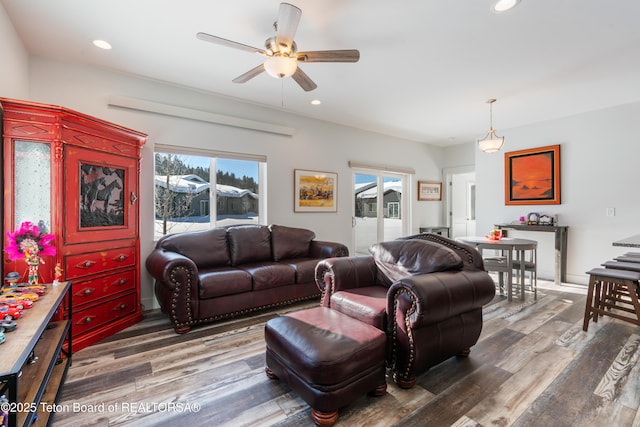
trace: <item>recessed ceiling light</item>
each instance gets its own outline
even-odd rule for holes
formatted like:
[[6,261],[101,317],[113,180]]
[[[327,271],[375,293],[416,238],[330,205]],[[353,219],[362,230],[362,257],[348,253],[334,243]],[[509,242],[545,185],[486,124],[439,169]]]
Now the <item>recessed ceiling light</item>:
[[497,14],[506,12],[510,10],[516,6],[518,3],[519,5],[520,0],[497,0],[492,6],[491,8],[492,12],[497,13]]
[[321,103],[321,101],[316,99],[314,100],[312,100],[311,103],[313,105],[320,105]]
[[108,50],[112,49],[112,45],[107,42],[103,40],[101,40],[97,39],[99,40],[94,40],[93,43],[96,47],[98,47],[102,49]]

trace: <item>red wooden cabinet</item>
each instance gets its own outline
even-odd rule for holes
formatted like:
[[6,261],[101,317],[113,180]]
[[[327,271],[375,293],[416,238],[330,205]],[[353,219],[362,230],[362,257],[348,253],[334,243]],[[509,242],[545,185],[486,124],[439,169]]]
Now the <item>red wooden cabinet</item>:
[[[73,307],[72,331],[75,352],[141,320],[140,289],[139,219],[138,193],[139,187],[140,149],[147,139],[145,134],[61,107],[0,98],[3,114],[3,181],[4,193],[2,210],[4,214],[3,233],[16,230],[24,220],[42,225],[56,236],[54,243],[57,249],[56,257],[43,257],[45,264],[39,267],[40,282],[52,282],[56,263],[62,267],[64,280],[72,281]],[[11,261],[4,255],[3,278],[10,270],[25,274],[26,264],[23,260]]]

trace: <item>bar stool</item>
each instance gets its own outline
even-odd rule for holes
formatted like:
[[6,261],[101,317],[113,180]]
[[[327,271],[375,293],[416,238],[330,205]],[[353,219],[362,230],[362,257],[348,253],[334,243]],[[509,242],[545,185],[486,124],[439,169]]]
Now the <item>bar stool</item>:
[[622,270],[626,270],[640,272],[640,262],[627,262],[617,261],[606,261],[600,265],[606,267],[604,268],[609,268]]
[[614,258],[615,261],[623,262],[636,263],[640,263],[640,257],[626,254],[625,255]]
[[508,283],[513,280],[511,276],[512,272],[512,264],[511,255],[510,253],[504,256],[499,255],[483,257],[484,268],[488,272],[495,272],[498,276],[498,286],[500,295],[504,295],[505,287],[505,280],[504,276],[507,272],[507,277],[506,282]]
[[640,326],[640,303],[638,297],[638,288],[640,280],[640,272],[615,268],[595,268],[587,272],[590,276],[583,326],[584,331],[588,330],[589,321],[593,320],[597,324],[598,317],[607,315]]
[[529,289],[534,295],[534,299],[537,299],[537,241],[528,245],[518,247],[516,259],[513,260],[513,269],[515,272],[521,287],[520,291],[523,298],[526,285],[525,274],[529,272]]

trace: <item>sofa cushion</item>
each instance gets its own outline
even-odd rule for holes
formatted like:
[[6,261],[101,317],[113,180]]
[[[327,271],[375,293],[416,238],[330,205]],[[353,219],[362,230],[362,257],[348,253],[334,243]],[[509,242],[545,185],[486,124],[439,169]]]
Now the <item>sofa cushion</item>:
[[304,257],[309,256],[310,242],[315,238],[315,234],[312,230],[275,225],[273,224],[269,226],[271,233],[271,237],[274,261],[279,261],[285,259]]
[[201,271],[199,275],[200,286],[199,287],[199,298],[204,299],[213,298],[228,295],[232,295],[251,291],[252,287],[252,279],[250,274],[246,271],[230,267],[224,267],[209,270]]
[[[295,284],[295,270],[289,265],[272,262],[261,262],[263,263],[248,264],[242,265],[240,268],[251,275],[253,282],[253,289],[254,291]],[[252,298],[249,294],[247,297]]]
[[385,285],[389,285],[404,277],[416,274],[424,274],[448,270],[461,269],[463,265],[462,259],[455,251],[437,243],[418,239],[397,240],[373,244],[369,249],[374,258],[376,265],[382,274],[382,278]]
[[227,232],[226,228],[214,228],[208,230],[193,232],[168,235],[164,237],[158,242],[158,246],[166,250],[179,253],[194,261],[198,268],[206,268],[229,265],[230,259],[227,241]]
[[320,259],[310,258],[299,258],[295,259],[287,259],[286,264],[292,267],[295,271],[295,283],[299,284],[302,283],[308,283],[315,282],[315,269]]
[[231,262],[231,265],[236,266],[243,264],[265,261],[271,261],[272,259],[270,232],[267,226],[259,225],[241,225],[228,228],[229,249]]
[[387,321],[386,317],[387,303],[387,293],[388,289],[382,286],[371,286],[351,289],[347,291],[338,291],[331,295],[330,302],[331,308],[336,310],[353,318],[373,326],[381,330],[386,330]]

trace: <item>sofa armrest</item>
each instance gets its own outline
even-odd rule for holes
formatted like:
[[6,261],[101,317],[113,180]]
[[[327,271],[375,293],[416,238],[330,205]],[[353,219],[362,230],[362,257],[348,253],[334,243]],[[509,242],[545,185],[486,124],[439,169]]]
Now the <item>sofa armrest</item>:
[[343,257],[347,257],[349,253],[347,246],[341,243],[334,242],[320,241],[313,240],[310,242],[309,255],[312,258],[322,258]]
[[184,333],[188,331],[197,317],[198,308],[197,303],[199,282],[197,265],[189,258],[178,253],[158,248],[152,251],[145,261],[146,268],[155,279],[155,294],[162,311],[168,314],[176,333]]
[[343,290],[376,285],[377,269],[373,257],[369,256],[357,256],[355,257],[339,257],[329,258],[322,260],[316,265],[315,274],[315,281],[322,293],[322,306],[329,306],[330,298],[333,293]]
[[180,283],[186,283],[186,275],[189,275],[197,279],[198,275],[198,268],[192,260],[178,253],[161,249],[154,249],[147,258],[145,264],[148,272],[159,282],[173,292]]
[[489,274],[482,270],[458,270],[416,275],[399,280],[390,287],[388,301],[387,312],[394,315],[390,316],[390,320],[404,323],[412,329],[435,323],[459,314],[481,307],[491,301],[495,294],[495,285]]

